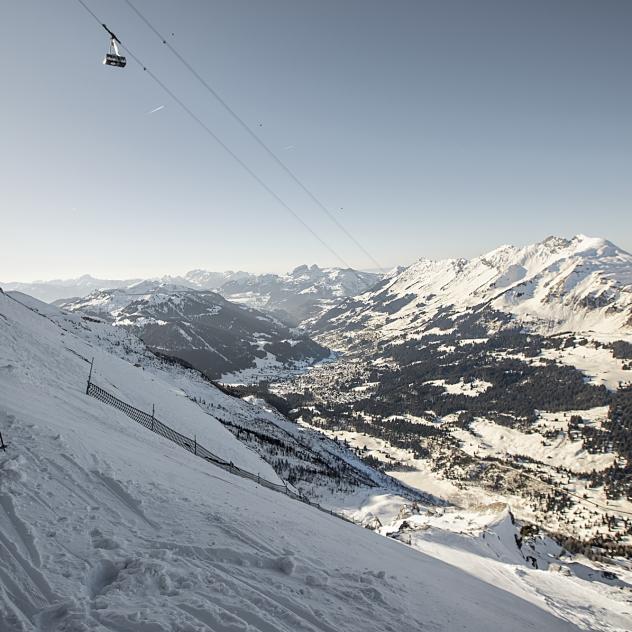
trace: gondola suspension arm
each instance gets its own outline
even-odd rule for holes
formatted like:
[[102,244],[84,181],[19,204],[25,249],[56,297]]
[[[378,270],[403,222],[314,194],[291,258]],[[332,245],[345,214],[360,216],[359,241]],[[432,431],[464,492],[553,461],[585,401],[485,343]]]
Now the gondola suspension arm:
[[103,23],[102,25],[110,37],[110,47],[109,52],[104,56],[103,64],[124,68],[127,62],[125,56],[121,55],[118,45],[121,43],[115,34]]

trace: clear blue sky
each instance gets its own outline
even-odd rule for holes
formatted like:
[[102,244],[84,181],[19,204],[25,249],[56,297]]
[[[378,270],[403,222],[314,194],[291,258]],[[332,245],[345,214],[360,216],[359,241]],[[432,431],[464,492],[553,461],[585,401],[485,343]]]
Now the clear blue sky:
[[[524,244],[554,234],[569,236],[579,232],[606,237],[632,251],[632,3],[628,0],[434,0],[213,0],[132,0],[136,5],[325,203],[383,265],[407,264],[419,257],[473,256],[503,243]],[[85,273],[112,278],[178,273],[194,267],[281,272],[302,263],[340,264],[177,107],[132,60],[124,71],[101,65],[108,37],[75,0],[25,0],[5,4],[3,16],[0,140],[1,224],[0,279],[5,281],[74,276]],[[373,265],[261,151],[168,52],[122,0],[85,0],[136,54],[171,88],[350,264],[367,269]]]

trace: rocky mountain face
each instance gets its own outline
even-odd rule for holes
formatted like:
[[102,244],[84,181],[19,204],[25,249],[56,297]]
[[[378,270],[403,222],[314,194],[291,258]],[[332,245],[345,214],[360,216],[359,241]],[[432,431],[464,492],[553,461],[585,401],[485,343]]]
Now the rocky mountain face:
[[96,317],[136,333],[152,350],[181,359],[215,379],[232,374],[238,374],[245,379],[263,379],[270,372],[278,373],[308,365],[327,356],[329,351],[306,336],[287,327],[272,317],[249,307],[232,303],[215,292],[193,290],[183,287],[144,281],[128,288],[96,291],[85,298],[66,302],[60,306],[64,309]]
[[555,237],[524,247],[504,246],[471,260],[455,259],[437,261],[422,259],[358,297],[350,298],[311,323],[311,331],[320,333],[330,342],[343,348],[360,340],[404,341],[435,333],[447,333],[458,325],[468,325],[472,337],[480,337],[501,329],[519,327],[545,336],[564,332],[614,334],[632,331],[632,256],[608,241],[579,235],[569,240]]

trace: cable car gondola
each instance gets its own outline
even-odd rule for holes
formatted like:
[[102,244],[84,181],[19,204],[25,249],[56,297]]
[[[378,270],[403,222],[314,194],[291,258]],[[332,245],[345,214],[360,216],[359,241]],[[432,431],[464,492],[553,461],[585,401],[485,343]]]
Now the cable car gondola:
[[104,29],[110,34],[110,47],[103,60],[103,64],[121,68],[125,67],[127,62],[125,56],[121,55],[119,49],[118,45],[120,42],[114,33],[109,30],[105,24],[103,24]]

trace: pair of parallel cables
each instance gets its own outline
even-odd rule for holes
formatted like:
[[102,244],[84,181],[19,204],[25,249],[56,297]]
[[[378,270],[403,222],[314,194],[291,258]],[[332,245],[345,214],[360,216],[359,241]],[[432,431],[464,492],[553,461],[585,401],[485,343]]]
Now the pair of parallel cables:
[[[252,129],[226,101],[195,69],[137,8],[130,0],[123,0],[130,8],[160,40],[189,72],[263,150],[346,236],[371,262],[380,271],[385,270],[359,241],[285,163]],[[336,250],[329,244],[287,203],[197,115],[187,106],[185,102],[154,73],[141,60],[129,47],[116,38],[119,45],[166,94],[217,143],[272,197],[288,212],[327,250],[346,268],[353,271],[359,280],[363,280]],[[113,37],[112,32],[83,0],[76,0],[92,17],[101,26]]]

